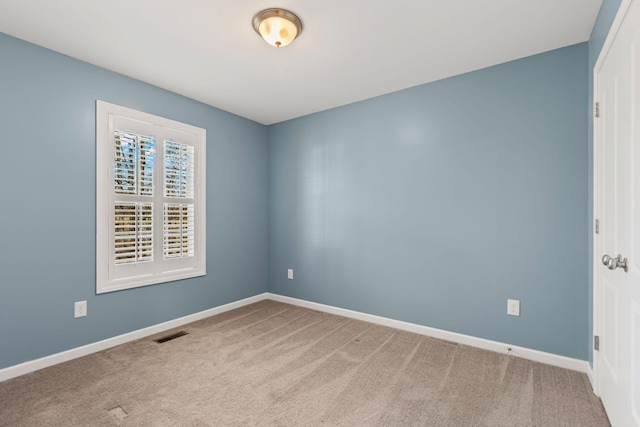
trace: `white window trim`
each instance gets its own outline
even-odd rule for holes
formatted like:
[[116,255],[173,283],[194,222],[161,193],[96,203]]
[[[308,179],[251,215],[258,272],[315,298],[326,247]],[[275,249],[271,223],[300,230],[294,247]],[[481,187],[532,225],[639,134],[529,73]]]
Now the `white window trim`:
[[[96,290],[98,294],[206,275],[206,130],[195,126],[97,100],[96,105],[96,277]],[[116,198],[113,188],[113,159],[114,123],[119,118],[140,122],[141,127],[152,128],[158,134],[156,151],[162,150],[163,134],[188,134],[195,149],[194,199],[195,233],[195,256],[186,264],[175,263],[173,259],[163,260],[162,243],[162,226],[158,227],[154,226],[154,237],[159,243],[160,250],[154,252],[154,261],[144,263],[152,266],[146,271],[139,271],[134,275],[126,277],[117,277],[113,274],[115,262],[113,258],[112,234],[114,205]],[[162,224],[162,202],[172,202],[162,198],[163,190],[163,181],[161,175],[164,166],[157,159],[154,195],[154,215],[160,215],[159,220],[154,219],[154,224]]]

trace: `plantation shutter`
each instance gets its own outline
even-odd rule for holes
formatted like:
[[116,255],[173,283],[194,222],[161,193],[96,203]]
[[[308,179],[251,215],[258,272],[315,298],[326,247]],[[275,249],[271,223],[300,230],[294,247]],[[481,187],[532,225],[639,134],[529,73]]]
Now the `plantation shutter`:
[[[107,154],[108,163],[98,161],[98,246],[97,257],[98,293],[201,275],[205,274],[204,173],[204,130],[109,104],[98,102],[104,105],[152,120],[148,121],[115,114],[108,115],[108,123],[99,123],[98,135],[109,142],[98,154]],[[107,186],[101,181],[100,170],[105,167],[109,177]],[[100,223],[107,226],[106,242],[101,233]],[[104,197],[99,194],[101,188],[108,193]],[[102,268],[105,255],[108,269]],[[106,207],[102,200],[108,200]],[[159,126],[154,120],[164,124]]]

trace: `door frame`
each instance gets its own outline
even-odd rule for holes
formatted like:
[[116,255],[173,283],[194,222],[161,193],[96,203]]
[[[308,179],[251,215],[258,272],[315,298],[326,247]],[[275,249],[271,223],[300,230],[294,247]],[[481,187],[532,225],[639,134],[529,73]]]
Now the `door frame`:
[[[599,336],[602,330],[601,284],[597,273],[603,252],[600,234],[595,234],[595,219],[602,219],[602,209],[601,205],[602,189],[601,183],[602,163],[601,155],[603,143],[600,133],[600,121],[593,115],[593,121],[593,222],[591,230],[593,241],[592,274],[593,278],[593,335],[590,340],[593,347],[594,336]],[[598,76],[615,38],[630,7],[635,0],[622,0],[618,10],[593,69],[593,93],[594,111],[599,93]],[[593,365],[590,377],[594,392],[599,397],[599,373],[600,355],[598,351],[593,350]]]

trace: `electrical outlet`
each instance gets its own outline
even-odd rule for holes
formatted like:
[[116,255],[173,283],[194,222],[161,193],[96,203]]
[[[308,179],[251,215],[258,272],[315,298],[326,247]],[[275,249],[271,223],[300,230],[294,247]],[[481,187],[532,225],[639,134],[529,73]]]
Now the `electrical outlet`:
[[294,276],[293,275],[293,269],[288,269],[287,276],[289,280],[293,280]]
[[87,302],[86,300],[84,301],[79,301],[74,303],[74,318],[77,318],[87,316]]
[[509,315],[516,316],[520,316],[520,302],[521,301],[517,300],[508,299],[507,302],[507,314]]

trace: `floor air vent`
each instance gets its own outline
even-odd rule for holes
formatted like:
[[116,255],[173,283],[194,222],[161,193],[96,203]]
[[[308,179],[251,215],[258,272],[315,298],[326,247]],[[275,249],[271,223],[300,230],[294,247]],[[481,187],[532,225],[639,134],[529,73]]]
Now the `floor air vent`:
[[158,343],[164,343],[171,340],[175,339],[188,334],[188,333],[184,331],[181,331],[165,336],[158,339],[153,340]]

